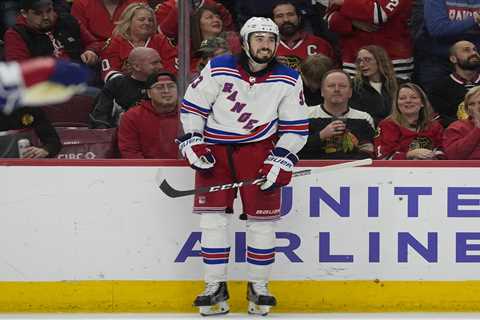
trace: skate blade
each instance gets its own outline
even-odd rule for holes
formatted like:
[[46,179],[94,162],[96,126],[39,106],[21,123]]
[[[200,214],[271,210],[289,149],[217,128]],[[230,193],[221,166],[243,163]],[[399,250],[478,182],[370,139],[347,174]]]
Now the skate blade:
[[211,306],[203,306],[199,307],[199,311],[202,316],[210,316],[227,314],[229,311],[229,306],[227,302],[223,301]]
[[265,305],[258,305],[252,302],[249,302],[248,307],[248,313],[252,315],[254,315],[267,316],[270,311],[271,306]]

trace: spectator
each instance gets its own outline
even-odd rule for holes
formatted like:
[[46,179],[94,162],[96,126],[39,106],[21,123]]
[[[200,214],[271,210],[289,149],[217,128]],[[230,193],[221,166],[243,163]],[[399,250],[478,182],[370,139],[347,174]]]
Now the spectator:
[[457,42],[461,40],[466,40],[471,42],[478,48],[480,44],[480,29],[478,25],[480,22],[480,17],[478,10],[480,4],[480,0],[459,0],[455,1],[439,0],[424,0],[424,27],[416,42],[416,51],[415,82],[421,85],[426,92],[430,92],[432,83],[436,80],[446,77],[452,70],[448,62],[449,54],[449,49]]
[[225,54],[231,54],[228,44],[224,38],[218,37],[208,39],[204,40],[201,44],[195,55],[195,56],[198,61],[196,64],[196,74],[198,74],[213,57],[219,56]]
[[437,79],[431,87],[431,91],[429,95],[433,108],[440,116],[441,121],[444,127],[448,127],[448,125],[457,119],[457,110],[459,106],[464,99],[465,95],[469,89],[480,84],[480,76],[479,72],[480,64],[480,56],[475,45],[471,42],[467,41],[459,41],[454,44],[450,50],[449,59],[453,66],[454,72],[447,76]]
[[297,8],[297,12],[300,12],[305,25],[304,28],[310,31],[315,35],[325,39],[331,44],[335,52],[335,56],[336,60],[340,58],[340,53],[338,43],[338,36],[334,33],[329,30],[326,22],[323,18],[325,15],[329,0],[296,0],[297,4],[295,7]]
[[291,0],[281,0],[273,7],[272,12],[273,19],[279,28],[280,36],[280,42],[276,54],[279,61],[294,69],[298,70],[301,62],[308,56],[319,54],[323,54],[332,59],[336,58],[332,47],[325,39],[313,35],[303,30],[303,22],[294,4]]
[[93,128],[106,128],[117,127],[121,114],[134,105],[140,102],[140,100],[148,98],[146,92],[146,81],[149,74],[158,71],[162,68],[161,60],[157,51],[151,48],[137,47],[132,50],[129,55],[128,60],[132,70],[131,75],[122,75],[107,82],[102,90],[96,99],[94,109],[90,115],[90,126]]
[[425,93],[419,86],[412,83],[405,83],[400,85],[395,97],[392,113],[389,117],[381,121],[379,125],[379,134],[375,141],[378,159],[393,160],[431,160],[444,158],[444,154],[441,150],[443,127],[439,122],[433,119],[433,111],[428,98]]
[[[16,1],[10,0],[5,0],[0,3],[0,39],[3,39],[3,36],[7,28],[12,27],[16,22],[18,12],[23,1],[14,0]],[[60,12],[70,12],[69,8],[69,4],[64,0],[52,0],[55,11]]]
[[176,73],[176,49],[165,36],[156,33],[157,26],[153,10],[147,4],[141,3],[131,3],[122,14],[114,30],[111,40],[107,42],[106,46],[101,54],[102,60],[102,78],[106,82],[122,73],[129,75],[132,67],[128,65],[128,56],[132,49],[136,47],[147,47],[155,49],[160,55],[162,61],[163,67],[173,73]]
[[305,101],[308,106],[312,106],[322,104],[324,100],[323,99],[321,91],[321,82],[324,74],[332,68],[333,64],[332,60],[328,57],[322,54],[318,54],[316,55],[308,56],[300,65],[300,71],[303,83],[303,87],[304,91]]
[[300,159],[353,159],[372,158],[374,153],[373,142],[375,132],[373,120],[368,113],[356,110],[348,106],[352,93],[352,85],[348,74],[341,70],[334,69],[325,73],[322,82],[322,94],[325,102],[321,105],[309,107],[308,110],[310,120],[309,137],[306,145],[299,154]]
[[[305,30],[317,36],[327,40],[330,44],[334,46],[335,54],[335,58],[339,57],[339,52],[337,47],[338,41],[337,35],[329,30],[327,24],[322,18],[325,14],[325,6],[328,6],[329,0],[291,0],[296,9],[297,14],[302,21],[302,25]],[[236,12],[236,20],[238,25],[241,25],[252,16],[258,16],[271,17],[273,5],[275,7],[280,0],[264,0],[260,1],[256,0],[243,0],[241,1],[235,1],[235,10],[230,12]]]
[[384,49],[378,46],[370,45],[361,48],[358,52],[356,62],[356,74],[354,78],[352,104],[359,110],[369,113],[373,117],[376,127],[380,121],[391,114],[393,98],[397,90],[398,85],[392,63],[388,55]]
[[71,14],[96,38],[96,40],[104,42],[111,37],[115,24],[119,19],[125,8],[132,3],[145,2],[145,0],[74,0],[71,10]]
[[6,0],[5,0],[0,3],[0,39],[4,39],[4,34],[7,29],[7,28],[11,27],[16,24],[16,19],[17,13],[19,9],[19,5],[18,1]]
[[447,128],[445,130],[443,138],[443,146],[448,160],[476,160],[480,159],[480,85],[469,90],[465,96],[464,104],[469,117],[468,119],[455,121]]
[[392,60],[397,77],[408,79],[413,71],[412,40],[408,24],[411,14],[411,0],[387,0],[383,1],[367,0],[363,1],[353,0],[331,0],[326,17],[330,30],[338,33],[340,40],[344,70],[353,76],[355,72],[355,61],[358,50],[364,46],[373,44],[384,48]]
[[42,143],[42,146],[31,146],[26,148],[22,158],[31,158],[35,159],[42,158],[54,158],[59,152],[61,148],[61,144],[60,139],[55,129],[48,120],[43,112],[40,108],[26,107],[22,107],[17,109],[16,109],[9,115],[0,112],[0,132],[3,131],[18,129],[32,128]]
[[[178,34],[178,8],[177,4],[178,0],[165,0],[155,8],[156,19],[159,23],[159,28],[163,34],[172,39],[176,39]],[[221,4],[214,0],[192,0],[193,5],[192,12],[195,12],[204,6],[214,6],[218,12],[221,19],[224,30],[232,31],[235,29],[232,17],[229,11]]]
[[[241,50],[240,39],[236,32],[230,31],[224,31],[223,24],[219,12],[215,6],[209,6],[205,5],[198,9],[192,17],[191,26],[191,52],[194,53],[198,51],[203,41],[217,37],[223,38],[227,42],[230,52],[237,55]],[[192,72],[195,72],[198,61],[193,54],[192,56],[191,67]]]
[[120,123],[118,134],[118,143],[120,152],[122,158],[142,158],[165,159],[178,159],[178,147],[174,140],[179,134],[178,105],[177,87],[174,75],[165,70],[161,72],[152,74],[147,80],[147,92],[150,99],[142,102],[125,113]]
[[52,0],[23,0],[20,13],[17,19],[17,23],[6,31],[4,38],[5,42],[5,59],[8,61],[22,61],[33,57],[46,56],[52,56],[56,58],[65,58],[84,63],[88,65],[95,65],[98,60],[97,52],[101,46],[86,29],[79,25],[75,18],[65,12],[59,13],[55,11]]

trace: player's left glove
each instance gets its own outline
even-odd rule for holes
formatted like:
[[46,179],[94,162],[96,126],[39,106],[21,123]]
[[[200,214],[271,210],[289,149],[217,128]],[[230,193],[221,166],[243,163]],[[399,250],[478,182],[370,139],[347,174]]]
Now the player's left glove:
[[273,149],[265,161],[262,167],[259,172],[260,177],[266,177],[266,181],[259,186],[262,191],[270,191],[277,187],[285,186],[289,184],[292,176],[292,172],[295,164],[299,160],[296,154],[292,153],[286,149],[278,147]]

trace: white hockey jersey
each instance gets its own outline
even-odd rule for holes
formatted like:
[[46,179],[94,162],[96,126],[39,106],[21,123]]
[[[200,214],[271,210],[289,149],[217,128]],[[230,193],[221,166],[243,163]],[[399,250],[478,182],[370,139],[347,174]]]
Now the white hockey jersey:
[[182,102],[181,113],[181,121],[185,132],[198,132],[203,134],[206,143],[217,144],[225,144],[248,143],[264,140],[276,134],[281,136],[276,146],[285,148],[295,153],[299,151],[307,141],[309,124],[306,105],[304,100],[302,80],[299,73],[281,64],[277,64],[274,68],[261,77],[252,77],[239,65],[237,56],[225,55],[212,59],[196,79],[189,86]]

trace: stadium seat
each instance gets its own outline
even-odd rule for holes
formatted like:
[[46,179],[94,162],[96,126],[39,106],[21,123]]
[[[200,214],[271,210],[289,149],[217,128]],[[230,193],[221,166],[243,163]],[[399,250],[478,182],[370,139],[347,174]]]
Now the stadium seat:
[[72,126],[77,127],[88,127],[89,113],[93,110],[95,97],[88,95],[75,95],[68,101],[60,104],[44,106],[41,108],[45,111],[46,115],[54,127],[68,127]]
[[57,132],[61,139],[62,147],[57,157],[60,159],[105,159],[118,158],[118,153],[116,132],[117,128],[103,129],[91,129],[84,127],[56,127]]

